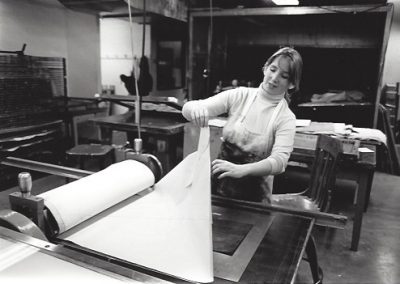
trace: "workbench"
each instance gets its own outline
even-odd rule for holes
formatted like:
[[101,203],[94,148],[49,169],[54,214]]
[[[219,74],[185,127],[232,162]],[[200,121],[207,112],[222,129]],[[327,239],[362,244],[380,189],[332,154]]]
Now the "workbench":
[[[182,115],[168,114],[159,114],[142,112],[141,117],[141,125],[140,125],[143,142],[144,152],[155,155],[161,162],[165,173],[169,172],[182,158],[182,150],[183,132],[185,123]],[[135,118],[134,112],[132,111],[126,113],[104,117],[97,117],[89,120],[99,127],[103,141],[111,142],[112,130],[126,132],[132,148],[134,138],[137,138],[138,124],[134,122]]]

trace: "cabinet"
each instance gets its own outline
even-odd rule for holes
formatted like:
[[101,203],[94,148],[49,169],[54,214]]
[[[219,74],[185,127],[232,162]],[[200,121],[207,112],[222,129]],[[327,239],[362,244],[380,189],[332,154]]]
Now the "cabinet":
[[[383,67],[393,12],[393,3],[378,5],[357,5],[314,7],[275,7],[213,10],[211,19],[209,10],[199,9],[191,9],[189,15],[189,55],[188,90],[190,99],[209,98],[220,81],[227,82],[237,78],[242,84],[258,86],[262,79],[261,68],[269,56],[281,46],[293,46],[302,54],[304,65],[300,92],[293,97],[292,106],[298,118],[307,118],[319,121],[343,122],[361,127],[376,127],[382,82]],[[355,90],[363,93],[363,99],[355,103],[309,104],[312,95],[331,91],[332,90]]]

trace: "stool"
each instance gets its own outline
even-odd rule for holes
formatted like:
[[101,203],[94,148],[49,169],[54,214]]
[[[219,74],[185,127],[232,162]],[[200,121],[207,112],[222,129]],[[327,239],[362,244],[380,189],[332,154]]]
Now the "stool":
[[106,168],[106,160],[109,155],[111,159],[111,163],[114,163],[114,149],[111,145],[91,144],[82,144],[74,147],[66,151],[67,158],[71,157],[75,157],[77,160],[80,168],[84,170],[85,162],[86,160],[95,158],[99,160],[100,165],[100,169]]

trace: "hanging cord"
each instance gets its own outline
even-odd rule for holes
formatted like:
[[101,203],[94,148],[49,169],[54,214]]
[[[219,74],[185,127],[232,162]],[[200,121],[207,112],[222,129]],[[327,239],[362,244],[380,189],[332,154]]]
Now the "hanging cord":
[[207,66],[208,72],[210,72],[211,64],[211,52],[212,48],[213,30],[213,4],[212,0],[209,1],[210,7],[210,19],[209,30],[208,47],[208,51]]
[[[139,72],[137,80],[141,79],[139,77],[144,75],[144,73],[141,66],[142,60],[144,60],[145,52],[145,47],[146,27],[146,0],[143,0],[143,17],[142,22],[143,20],[142,26],[143,24],[142,33],[142,49],[141,58],[139,61]],[[140,112],[142,105],[142,99],[139,93],[137,91],[138,96],[136,101],[138,102],[137,105]],[[146,95],[144,90],[141,87],[141,91],[143,91],[142,95]],[[140,122],[140,117],[138,119]],[[142,79],[143,81],[143,76]]]
[[203,78],[207,79],[206,84],[206,90],[208,94],[210,91],[210,83],[211,63],[211,52],[212,48],[213,32],[213,4],[212,0],[209,0],[209,9],[210,13],[209,20],[208,44],[207,49],[207,57],[206,68],[203,72]]
[[143,22],[142,39],[142,57],[144,57],[145,53],[145,44],[146,28],[146,0],[143,0]]
[[133,63],[132,68],[133,66],[133,78],[136,92],[135,109],[135,122],[137,125],[138,138],[141,139],[141,124],[140,111],[141,113],[140,106],[140,98],[138,85],[137,78],[137,74],[135,66],[134,49],[133,29],[133,25],[131,11],[131,2],[132,1],[128,0],[128,8],[129,18],[130,30],[131,48]]

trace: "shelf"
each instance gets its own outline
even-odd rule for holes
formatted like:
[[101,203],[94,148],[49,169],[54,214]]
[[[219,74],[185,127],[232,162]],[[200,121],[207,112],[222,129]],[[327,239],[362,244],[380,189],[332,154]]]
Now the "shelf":
[[298,107],[351,107],[349,106],[354,107],[354,106],[359,107],[368,106],[372,106],[372,103],[366,102],[359,103],[357,102],[348,102],[322,103],[314,103],[310,102],[308,103],[303,103],[298,105]]

